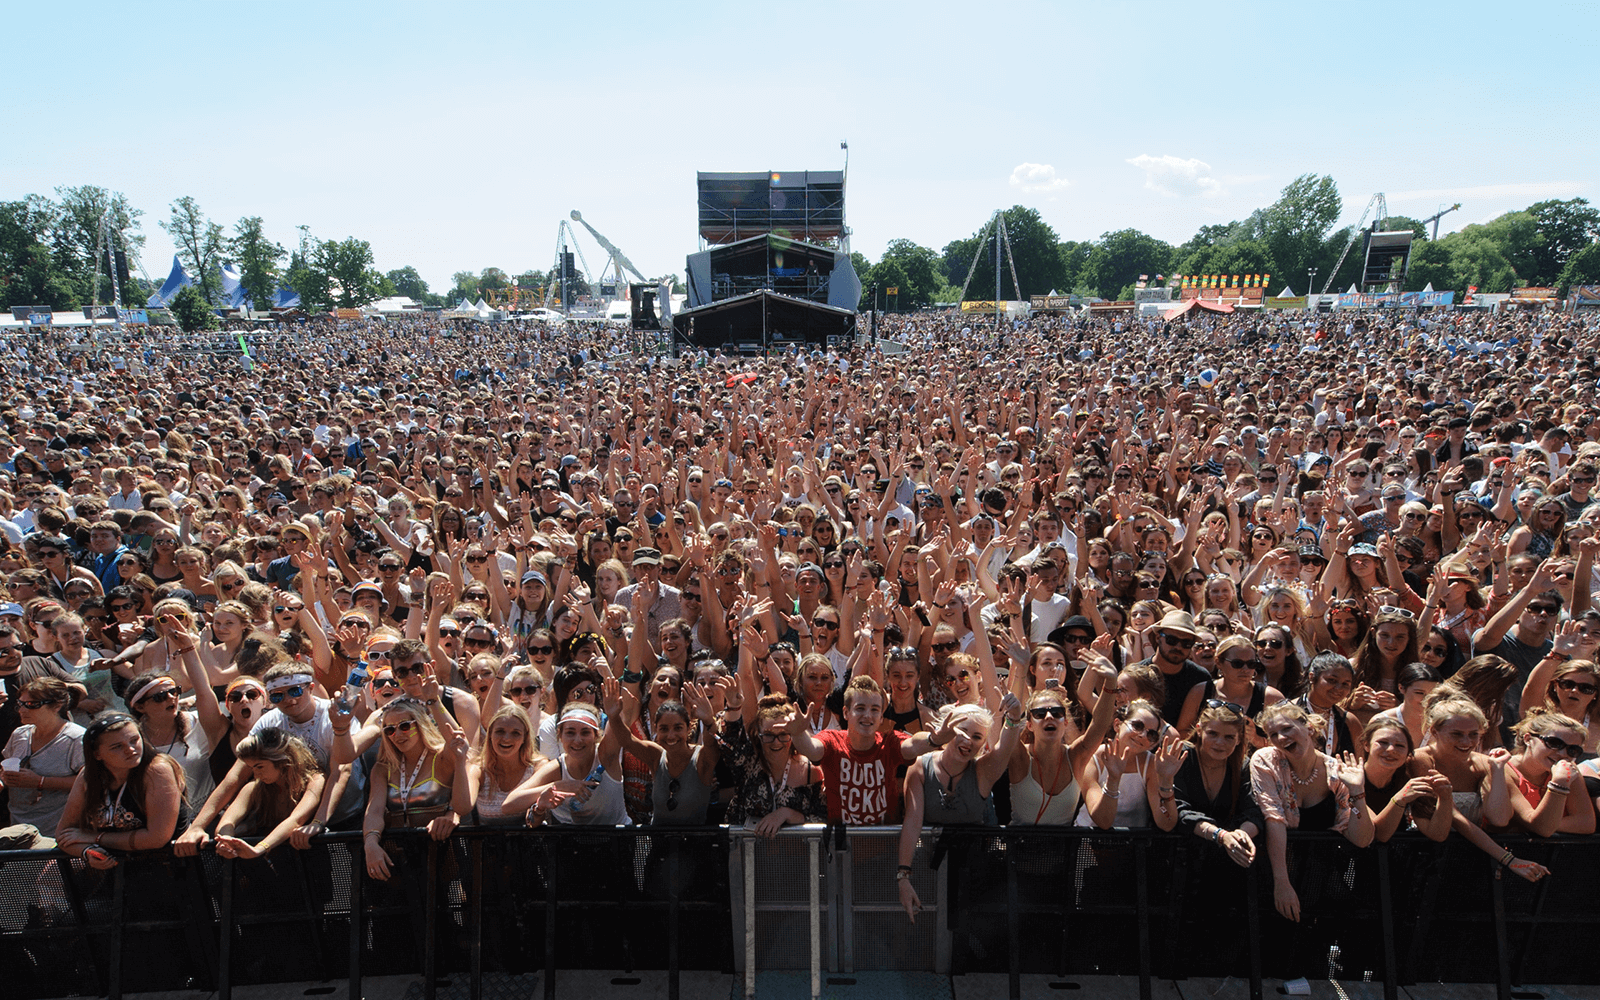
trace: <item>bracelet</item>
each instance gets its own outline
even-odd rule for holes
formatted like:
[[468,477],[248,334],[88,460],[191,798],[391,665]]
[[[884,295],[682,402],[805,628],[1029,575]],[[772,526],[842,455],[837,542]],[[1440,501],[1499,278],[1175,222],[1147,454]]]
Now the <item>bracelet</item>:
[[1103,790],[1103,794],[1105,797],[1109,797],[1113,799],[1120,799],[1121,790],[1120,787],[1113,792],[1110,788]]
[[911,873],[910,868],[902,868],[896,871],[895,878],[897,882],[905,882],[909,881]]
[[642,671],[632,671],[624,669],[619,676],[620,680],[625,683],[634,684],[640,683],[644,680],[645,676]]
[[[1570,789],[1568,786],[1560,785],[1552,782],[1547,784],[1547,791],[1556,792],[1561,794],[1565,794],[1569,793]],[[41,780],[41,788],[42,786],[42,778]]]
[[1562,662],[1570,661],[1573,656],[1553,649],[1544,655],[1546,659],[1557,659]]
[[1220,845],[1220,838],[1221,828],[1218,826],[1214,826],[1211,838],[1214,844]]
[[99,831],[95,839],[95,845],[100,846],[104,835],[104,831]]
[[381,831],[371,830],[363,830],[363,839],[370,837],[376,838],[381,837]]
[[1164,788],[1158,786],[1158,792],[1163,795],[1171,794],[1174,790],[1173,786],[1164,787]]
[[39,782],[37,788],[42,791],[45,787],[45,776],[39,774]]
[[1020,728],[1023,724],[1022,718],[1013,719],[1009,716],[1005,718],[1003,725],[1006,729]]
[[1498,860],[1498,864],[1503,868],[1508,867],[1515,858],[1514,854],[1510,849],[1506,849]]

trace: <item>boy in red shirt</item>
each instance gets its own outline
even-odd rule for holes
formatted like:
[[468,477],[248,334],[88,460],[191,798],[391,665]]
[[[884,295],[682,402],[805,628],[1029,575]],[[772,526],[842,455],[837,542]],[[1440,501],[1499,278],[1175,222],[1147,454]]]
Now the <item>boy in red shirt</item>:
[[952,734],[947,724],[934,734],[923,732],[911,735],[899,731],[879,732],[886,698],[878,683],[866,675],[855,676],[844,691],[846,729],[810,734],[805,715],[797,714],[789,720],[788,729],[795,747],[810,760],[821,764],[824,776],[830,821],[854,825],[882,825],[900,821],[900,782],[895,778],[898,766],[950,741]]

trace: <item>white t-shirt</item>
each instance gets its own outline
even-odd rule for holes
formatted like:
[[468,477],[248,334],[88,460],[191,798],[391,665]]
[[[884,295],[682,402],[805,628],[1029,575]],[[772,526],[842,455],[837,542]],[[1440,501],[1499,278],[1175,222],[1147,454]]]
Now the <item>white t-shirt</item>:
[[279,728],[305,741],[311,749],[320,769],[326,772],[329,767],[333,734],[327,700],[314,697],[315,711],[311,719],[303,723],[295,723],[278,708],[269,709],[250,730],[252,734],[266,728]]

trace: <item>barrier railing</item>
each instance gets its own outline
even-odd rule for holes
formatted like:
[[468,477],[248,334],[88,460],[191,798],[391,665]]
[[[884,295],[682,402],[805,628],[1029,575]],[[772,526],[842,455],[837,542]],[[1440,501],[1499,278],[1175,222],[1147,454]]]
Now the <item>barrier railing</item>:
[[945,973],[1006,972],[1015,998],[1024,973],[1137,975],[1146,998],[1155,979],[1224,974],[1249,979],[1252,997],[1261,997],[1263,976],[1372,979],[1394,998],[1400,984],[1423,981],[1493,982],[1507,999],[1513,982],[1592,982],[1588,947],[1600,918],[1600,837],[1515,842],[1518,855],[1545,863],[1555,874],[1537,883],[1502,877],[1491,858],[1455,837],[1443,845],[1408,837],[1360,850],[1329,834],[1291,833],[1290,868],[1304,918],[1294,925],[1276,915],[1265,849],[1247,871],[1198,838],[1144,831],[978,827],[923,831],[912,876],[925,909],[913,925],[901,910],[895,880],[900,829],[806,826],[765,838],[729,829],[464,829],[438,843],[417,831],[398,831],[384,841],[397,863],[388,883],[366,878],[359,834],[320,836],[308,852],[282,848],[262,859],[178,858],[166,851],[127,856],[107,873],[55,852],[0,852],[0,965],[10,998],[186,989],[214,990],[228,1000],[235,985],[347,978],[354,997],[368,974],[421,974],[423,997],[432,1000],[440,975],[464,975],[476,1000],[489,973],[541,973],[545,998],[555,997],[559,969],[663,969],[675,1000],[682,970],[707,969],[739,974],[750,996],[759,970],[808,970],[814,997],[828,974],[883,969]]

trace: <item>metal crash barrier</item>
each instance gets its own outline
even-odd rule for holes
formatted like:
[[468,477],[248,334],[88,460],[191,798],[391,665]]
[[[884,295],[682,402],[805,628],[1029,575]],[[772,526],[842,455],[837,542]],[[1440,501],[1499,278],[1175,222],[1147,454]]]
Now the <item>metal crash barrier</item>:
[[397,862],[387,883],[365,877],[359,833],[326,835],[305,852],[283,847],[262,859],[178,858],[166,851],[127,856],[105,873],[56,852],[0,852],[0,961],[8,999],[196,989],[230,1000],[235,985],[348,979],[354,997],[366,975],[416,974],[429,1000],[441,975],[465,976],[476,999],[488,974],[541,973],[544,997],[555,997],[558,970],[664,970],[673,1000],[683,969],[737,973],[748,996],[760,971],[809,971],[813,997],[821,993],[825,973],[888,970],[948,974],[1007,973],[1014,998],[1024,973],[1136,975],[1147,998],[1155,978],[1239,976],[1259,998],[1265,976],[1374,981],[1392,998],[1404,982],[1493,982],[1508,1000],[1513,982],[1584,983],[1594,980],[1587,947],[1600,920],[1600,837],[1513,842],[1517,855],[1548,865],[1553,875],[1535,884],[1499,872],[1493,860],[1457,837],[1442,845],[1409,836],[1361,850],[1330,834],[1291,833],[1290,871],[1304,917],[1296,924],[1277,916],[1264,845],[1252,869],[1238,869],[1207,841],[1170,833],[1041,827],[928,829],[919,838],[912,879],[925,908],[913,925],[900,908],[895,879],[900,829],[805,826],[766,839],[732,829],[469,829],[436,843],[418,831],[393,831],[384,844]]

